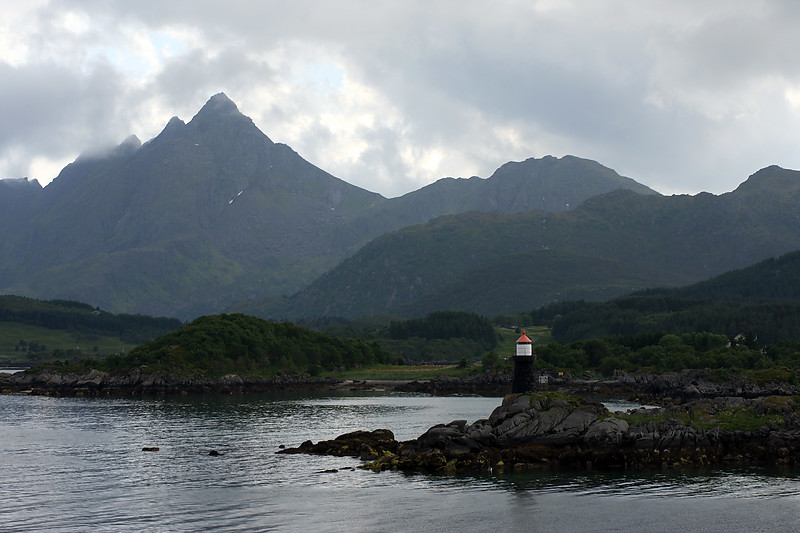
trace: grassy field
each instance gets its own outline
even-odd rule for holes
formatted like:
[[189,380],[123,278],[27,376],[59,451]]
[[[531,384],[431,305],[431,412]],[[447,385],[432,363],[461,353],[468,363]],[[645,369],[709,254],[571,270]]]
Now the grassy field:
[[126,352],[133,348],[135,344],[125,343],[118,338],[60,330],[56,330],[13,322],[0,322],[0,362],[25,362],[32,359],[38,361],[36,354],[16,349],[22,339],[29,344],[34,342],[45,347],[49,353],[57,349],[66,350],[78,350],[86,356],[90,356]]

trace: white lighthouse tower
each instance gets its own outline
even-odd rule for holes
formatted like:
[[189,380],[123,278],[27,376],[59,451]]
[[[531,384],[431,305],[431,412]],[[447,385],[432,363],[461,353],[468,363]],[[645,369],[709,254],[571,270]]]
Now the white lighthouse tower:
[[523,330],[521,337],[516,342],[516,352],[513,358],[514,362],[514,374],[512,386],[512,393],[519,393],[530,392],[534,390],[534,385],[533,362],[536,358],[535,354],[532,347],[532,341]]

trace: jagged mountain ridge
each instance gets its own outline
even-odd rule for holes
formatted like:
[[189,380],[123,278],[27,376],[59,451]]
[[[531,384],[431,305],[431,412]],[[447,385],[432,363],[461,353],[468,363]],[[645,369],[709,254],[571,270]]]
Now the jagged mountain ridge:
[[[0,187],[0,202],[13,202],[24,216],[14,216],[3,225],[0,253],[0,291],[41,298],[63,298],[90,302],[114,312],[136,312],[186,318],[223,310],[234,302],[293,293],[379,235],[444,214],[473,210],[488,211],[504,205],[513,210],[527,209],[543,196],[566,209],[592,195],[626,186],[653,192],[594,162],[573,158],[546,158],[507,165],[488,179],[446,180],[393,200],[346,183],[309,163],[287,146],[272,141],[222,93],[213,96],[187,124],[174,116],[159,135],[143,144],[133,136],[107,153],[82,155],[45,188],[19,197]],[[552,184],[569,178],[573,185],[552,190]],[[560,168],[548,174],[547,167]]]
[[508,162],[501,166],[487,179],[476,177],[466,178],[443,178],[420,189],[375,205],[355,221],[355,225],[390,223],[375,227],[376,234],[382,234],[398,228],[422,223],[438,216],[456,214],[472,211],[495,211],[511,213],[539,210],[558,212],[572,209],[588,198],[617,189],[626,189],[642,194],[658,194],[653,190],[594,161],[571,156],[561,157],[546,156],[539,159],[531,158],[521,162]]
[[[359,209],[382,197],[341,181],[306,162],[285,145],[275,144],[255,127],[224,94],[214,96],[188,124],[174,117],[157,137],[138,148],[130,140],[104,156],[83,156],[70,165],[35,199],[24,222],[17,224],[13,247],[4,257],[13,257],[17,272],[4,275],[7,292],[35,296],[60,297],[93,302],[115,311],[188,316],[218,310],[236,296],[236,282],[278,250],[286,286],[298,288],[304,280],[302,267],[292,270],[291,263],[310,256],[323,267],[335,264],[339,253],[331,253],[320,228],[337,225],[336,220],[346,218],[348,209]],[[303,238],[285,237],[303,223],[312,227]],[[362,243],[346,235],[338,241],[348,250]],[[233,287],[233,295],[219,295],[219,291]]]

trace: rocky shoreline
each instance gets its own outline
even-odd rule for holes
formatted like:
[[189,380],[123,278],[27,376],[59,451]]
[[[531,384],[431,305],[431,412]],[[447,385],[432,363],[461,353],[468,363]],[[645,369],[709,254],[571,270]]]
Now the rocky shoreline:
[[[314,377],[307,374],[280,374],[268,379],[260,378],[247,378],[233,374],[214,379],[199,376],[181,377],[149,372],[144,368],[137,368],[123,374],[113,374],[97,370],[90,370],[80,373],[61,373],[51,367],[43,370],[18,372],[13,374],[0,373],[0,393],[25,393],[55,396],[104,396],[142,394],[221,393],[331,391],[374,391],[420,393],[438,396],[456,395],[503,396],[511,390],[512,375],[500,373],[461,377],[437,376],[429,380],[342,380],[331,377]],[[547,384],[537,385],[537,390],[545,392],[561,392],[580,396],[630,399],[660,405],[702,398],[729,397],[756,398],[768,396],[800,396],[800,386],[779,382],[755,383],[738,376],[715,379],[704,371],[688,370],[683,372],[662,374],[617,372],[611,379],[601,380],[551,376]]]
[[191,394],[196,393],[210,394],[255,393],[259,392],[272,393],[340,390],[346,383],[332,378],[314,378],[308,375],[279,374],[269,379],[246,379],[234,374],[215,379],[200,377],[178,377],[155,373],[149,373],[141,369],[136,369],[121,375],[114,375],[98,370],[91,370],[81,373],[59,373],[49,368],[34,372],[0,373],[0,393],[22,393],[51,396],[71,396],[88,397],[109,396]]
[[[399,443],[388,429],[348,433],[333,440],[316,443],[307,441],[295,448],[283,449],[277,452],[360,457],[368,469],[413,472],[462,474],[509,472],[541,468],[633,469],[689,467],[800,465],[800,397],[766,397],[751,399],[728,397],[695,400],[664,408],[636,410],[623,416],[610,413],[599,403],[545,392],[507,396],[488,418],[468,424],[464,419],[434,426],[416,439]],[[732,416],[739,417],[735,423],[759,425],[752,429],[721,429]]]
[[69,372],[59,372],[51,367],[43,370],[17,372],[12,374],[0,372],[0,393],[23,393],[53,396],[103,396],[149,394],[236,393],[265,392],[269,393],[315,391],[319,392],[345,391],[405,392],[438,395],[457,395],[461,394],[491,396],[502,396],[510,390],[511,378],[506,374],[481,375],[464,378],[452,378],[441,376],[426,381],[406,380],[343,380],[330,377],[314,377],[307,374],[280,374],[268,379],[248,378],[233,374],[214,379],[199,376],[183,377],[149,372],[141,367],[122,374],[112,374],[98,370],[89,370],[81,373]]
[[[603,380],[589,379],[576,379],[570,376],[548,376],[548,383],[536,385],[537,390],[548,392],[557,391],[581,396],[632,399],[659,404],[666,402],[722,397],[755,398],[769,396],[783,396],[800,395],[800,386],[779,382],[754,383],[741,376],[727,376],[722,380],[716,378],[707,371],[699,370],[684,371],[660,374],[650,372],[636,373],[615,372],[612,378]],[[441,375],[426,381],[412,381],[395,388],[399,391],[439,395],[472,394],[490,396],[503,396],[511,390],[512,375],[508,374],[481,374],[483,375],[455,378]]]

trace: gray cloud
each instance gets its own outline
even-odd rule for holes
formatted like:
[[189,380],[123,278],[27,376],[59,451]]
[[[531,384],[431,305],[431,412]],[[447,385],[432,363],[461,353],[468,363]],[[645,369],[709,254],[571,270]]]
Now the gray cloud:
[[156,134],[173,114],[188,120],[211,94],[224,90],[274,141],[285,142],[314,163],[348,181],[392,197],[444,176],[488,175],[503,162],[533,156],[572,154],[592,158],[663,192],[726,192],[759,168],[771,164],[800,169],[800,142],[795,134],[800,116],[800,33],[796,32],[800,9],[792,2],[594,1],[484,2],[441,1],[373,2],[272,2],[55,0],[20,20],[32,21],[18,37],[28,51],[23,59],[0,47],[0,113],[0,175],[31,174],[25,160],[73,157],[93,143],[120,141],[131,132],[145,140]]
[[11,176],[26,174],[29,159],[44,153],[52,157],[74,156],[75,152],[107,140],[111,135],[119,136],[118,127],[124,118],[117,115],[116,99],[121,91],[121,81],[115,71],[106,64],[97,64],[90,72],[79,75],[58,65],[46,64],[18,67],[0,64],[0,76],[4,81],[0,86],[0,115],[3,119],[0,123],[0,153],[6,155],[6,168],[2,169],[6,175]]

